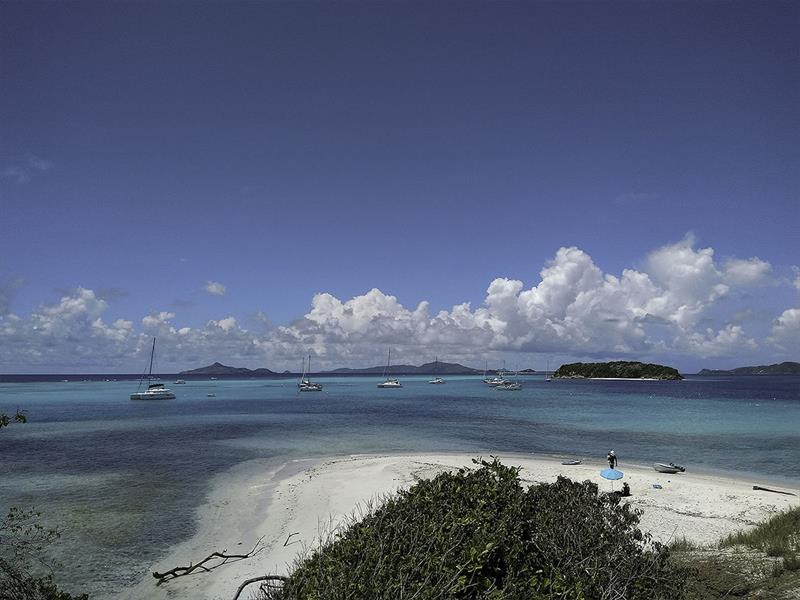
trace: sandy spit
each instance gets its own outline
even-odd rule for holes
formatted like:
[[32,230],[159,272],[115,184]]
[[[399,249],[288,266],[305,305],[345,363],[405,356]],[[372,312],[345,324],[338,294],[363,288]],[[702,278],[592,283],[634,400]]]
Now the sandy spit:
[[[173,548],[149,570],[161,572],[202,559],[212,552],[246,553],[262,537],[263,549],[252,558],[230,563],[208,573],[192,574],[159,586],[148,572],[139,584],[115,596],[113,600],[162,600],[166,599],[231,600],[241,580],[265,574],[287,574],[298,553],[317,544],[321,532],[329,531],[371,499],[413,485],[416,480],[471,464],[474,455],[458,454],[429,455],[359,455],[316,461],[293,461],[270,471],[262,461],[248,461],[216,479],[205,504],[197,510],[197,531],[191,539]],[[644,511],[640,526],[660,542],[683,537],[698,543],[711,543],[732,532],[755,525],[777,512],[798,504],[798,497],[752,490],[757,482],[688,473],[669,475],[655,472],[651,467],[621,464],[617,467],[626,474],[623,480],[613,484],[619,490],[623,481],[631,486],[630,504]],[[573,466],[560,465],[561,458],[513,454],[498,454],[504,464],[522,466],[521,477],[526,483],[551,482],[560,474],[579,481],[588,480],[598,483],[601,489],[611,490],[612,484],[598,476],[605,464],[599,461]],[[799,495],[798,489],[782,488]]]

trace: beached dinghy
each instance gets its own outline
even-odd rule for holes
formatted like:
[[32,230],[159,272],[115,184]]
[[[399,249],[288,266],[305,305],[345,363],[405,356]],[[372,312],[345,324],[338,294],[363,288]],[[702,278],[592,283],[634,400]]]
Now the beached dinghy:
[[582,461],[578,459],[573,459],[575,460],[566,460],[561,462],[562,465],[568,466],[572,466],[581,465]]
[[673,474],[685,472],[685,467],[671,463],[667,464],[661,463],[654,463],[654,469],[659,472],[664,473]]

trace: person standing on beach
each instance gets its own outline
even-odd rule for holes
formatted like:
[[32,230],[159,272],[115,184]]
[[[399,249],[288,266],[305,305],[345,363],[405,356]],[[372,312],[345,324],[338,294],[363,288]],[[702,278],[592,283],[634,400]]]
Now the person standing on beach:
[[609,464],[609,468],[614,469],[616,468],[617,462],[617,458],[614,449],[610,450],[607,456],[608,464]]

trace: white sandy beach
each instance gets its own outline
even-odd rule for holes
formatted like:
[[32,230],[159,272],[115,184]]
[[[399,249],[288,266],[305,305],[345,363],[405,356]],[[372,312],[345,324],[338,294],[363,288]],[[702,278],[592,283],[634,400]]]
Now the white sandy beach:
[[[198,530],[192,539],[175,547],[149,570],[163,571],[203,559],[212,552],[245,553],[263,536],[264,549],[252,558],[230,563],[210,572],[182,577],[158,587],[149,572],[139,584],[119,595],[117,600],[151,600],[187,598],[198,600],[231,600],[241,580],[265,574],[286,574],[298,553],[306,546],[313,547],[321,530],[328,530],[371,498],[412,485],[419,478],[431,477],[444,470],[472,465],[473,455],[442,455],[354,456],[318,461],[295,461],[268,472],[261,461],[249,461],[218,478],[206,502],[198,511]],[[644,511],[640,526],[660,542],[683,537],[698,543],[711,543],[732,532],[755,525],[776,512],[799,504],[799,497],[752,490],[760,482],[689,473],[670,475],[655,472],[651,467],[622,464],[618,468],[626,473],[623,480],[613,485],[619,490],[623,481],[629,484],[633,495],[627,501]],[[521,477],[527,483],[554,481],[559,474],[581,481],[589,479],[599,484],[601,490],[610,490],[612,484],[598,476],[605,462],[590,462],[577,466],[561,466],[561,458],[499,454],[503,464],[522,466]],[[783,490],[799,493],[797,489],[783,487]]]

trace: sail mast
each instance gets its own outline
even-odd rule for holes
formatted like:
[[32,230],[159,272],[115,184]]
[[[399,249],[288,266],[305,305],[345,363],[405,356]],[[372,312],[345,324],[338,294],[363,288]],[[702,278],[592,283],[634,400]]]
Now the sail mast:
[[153,363],[156,338],[154,337],[153,343],[151,351],[150,363],[149,366],[148,379],[152,379],[152,371]]

